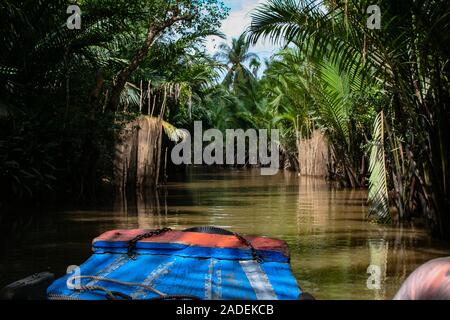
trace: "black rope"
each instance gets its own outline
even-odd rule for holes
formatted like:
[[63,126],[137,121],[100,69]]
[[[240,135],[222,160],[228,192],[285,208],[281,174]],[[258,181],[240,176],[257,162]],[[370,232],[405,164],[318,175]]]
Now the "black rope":
[[148,238],[159,235],[172,230],[173,229],[167,228],[161,228],[163,229],[158,229],[148,232],[139,235],[134,238],[128,242],[128,248],[127,252],[128,256],[132,259],[135,259],[135,253],[134,253],[136,246],[137,242],[142,240]]
[[131,296],[128,295],[118,291],[112,291],[108,293],[107,294],[106,296],[108,300],[133,300]]
[[[119,291],[111,291],[104,287],[100,286],[86,286],[76,290],[81,292],[96,291],[100,291],[105,292],[105,295],[108,300],[134,300],[131,296]],[[199,297],[191,295],[167,295],[165,294],[148,300],[202,300]]]
[[257,251],[248,239],[245,238],[241,235],[237,233],[233,233],[233,235],[239,239],[241,243],[242,243],[248,247],[251,251],[252,256],[253,260],[257,261],[258,263],[262,263],[263,261],[262,257],[259,255]]
[[[169,228],[163,228],[147,232],[137,236],[128,242],[128,247],[127,254],[131,259],[135,259],[135,255],[134,252],[136,247],[136,243],[144,239],[159,235],[173,230]],[[259,263],[263,262],[263,260],[249,240],[237,233],[232,234],[242,243],[248,247],[251,251],[252,258]]]
[[84,286],[75,290],[81,292],[96,291],[100,291],[105,292],[105,295],[108,300],[132,300],[132,299],[129,295],[116,291],[112,291],[104,287],[100,286]]

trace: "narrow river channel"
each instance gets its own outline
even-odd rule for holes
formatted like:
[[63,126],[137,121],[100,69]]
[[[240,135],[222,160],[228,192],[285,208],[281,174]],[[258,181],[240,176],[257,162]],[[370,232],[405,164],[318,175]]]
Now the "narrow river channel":
[[[59,209],[30,218],[19,218],[9,230],[2,230],[2,246],[0,250],[0,286],[39,271],[50,271],[60,275],[65,272],[67,266],[80,264],[90,256],[90,244],[92,239],[104,231],[123,228],[157,228],[166,226],[177,229],[201,225],[212,225],[229,229],[240,233],[280,238],[288,242],[291,252],[291,266],[302,289],[311,293],[319,299],[391,299],[409,273],[421,264],[433,258],[450,255],[450,246],[431,240],[421,228],[376,225],[367,221],[366,191],[333,188],[327,182],[320,179],[300,178],[294,173],[283,172],[275,176],[261,176],[259,170],[214,170],[201,168],[192,170],[184,177],[183,182],[169,182],[166,188],[161,189],[158,196],[150,194],[126,201],[117,199],[112,207],[105,208]],[[373,283],[367,271],[370,265],[376,272]]]

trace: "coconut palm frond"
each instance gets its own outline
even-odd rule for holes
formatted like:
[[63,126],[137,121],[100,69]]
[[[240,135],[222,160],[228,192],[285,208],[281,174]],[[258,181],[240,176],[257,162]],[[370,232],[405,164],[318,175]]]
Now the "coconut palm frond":
[[351,92],[349,82],[347,75],[340,72],[337,65],[327,61],[324,61],[319,68],[319,78],[321,86],[316,88],[315,98],[320,117],[326,126],[332,130],[337,134],[338,139],[346,143],[345,150],[350,144],[349,120],[350,116],[349,99]]
[[123,106],[139,107],[140,101],[140,97],[139,88],[134,85],[134,84],[127,82],[121,94],[120,99],[120,104]]
[[169,139],[174,142],[184,141],[187,137],[187,133],[183,130],[177,128],[171,124],[165,121],[162,121],[162,125],[165,132]]
[[373,134],[369,168],[370,175],[369,180],[369,193],[368,197],[369,207],[369,217],[372,217],[378,221],[383,222],[388,222],[391,218],[389,208],[389,204],[387,182],[387,173],[385,157],[384,140],[384,115],[381,111],[375,119]]

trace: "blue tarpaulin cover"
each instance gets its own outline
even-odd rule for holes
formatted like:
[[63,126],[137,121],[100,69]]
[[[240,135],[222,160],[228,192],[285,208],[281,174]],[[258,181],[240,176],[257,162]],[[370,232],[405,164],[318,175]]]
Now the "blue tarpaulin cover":
[[[105,291],[95,289],[101,287],[114,292],[119,292],[136,300],[161,298],[161,295],[186,295],[209,300],[229,299],[234,300],[295,300],[300,296],[301,292],[290,267],[286,244],[280,240],[258,237],[247,237],[263,261],[255,260],[251,250],[234,236],[216,235],[188,232],[171,231],[164,234],[137,242],[133,258],[127,254],[129,241],[137,234],[147,232],[144,230],[135,230],[131,231],[111,231],[94,240],[93,247],[93,255],[75,271],[55,281],[47,290],[48,299],[68,299],[99,300],[108,299]],[[67,279],[79,275],[78,281],[79,287],[67,286]],[[145,287],[132,285],[138,283],[155,289],[155,292]],[[69,284],[77,284],[77,278],[72,278]],[[77,290],[80,288],[91,288],[88,290]],[[83,276],[95,276],[84,279]]]

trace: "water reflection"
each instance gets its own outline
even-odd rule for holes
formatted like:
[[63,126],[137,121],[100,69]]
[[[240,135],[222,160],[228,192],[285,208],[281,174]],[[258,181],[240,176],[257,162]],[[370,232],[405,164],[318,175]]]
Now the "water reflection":
[[117,195],[114,201],[113,212],[117,212],[121,213],[128,218],[135,218],[137,222],[137,228],[143,229],[160,228],[168,224],[167,216],[168,212],[167,197],[167,191],[166,187],[161,189],[150,189],[143,193],[124,193]]
[[[433,258],[450,255],[450,247],[431,240],[423,230],[412,227],[401,228],[371,224],[366,219],[366,190],[338,190],[321,179],[299,178],[296,174],[284,172],[272,177],[260,176],[259,170],[209,170],[202,169],[190,171],[183,179],[177,177],[165,187],[138,195],[124,195],[116,199],[110,208],[65,209],[38,215],[31,223],[17,223],[14,232],[2,232],[0,270],[0,285],[37,271],[48,270],[61,274],[69,264],[81,264],[90,254],[90,242],[95,236],[109,229],[130,228],[158,228],[167,226],[178,229],[199,225],[213,225],[231,229],[240,233],[270,236],[284,239],[290,246],[293,271],[303,289],[312,293],[320,299],[391,299],[408,274],[419,265]],[[368,266],[377,266],[379,288],[368,288]],[[9,230],[12,223],[2,223],[2,229]]]

